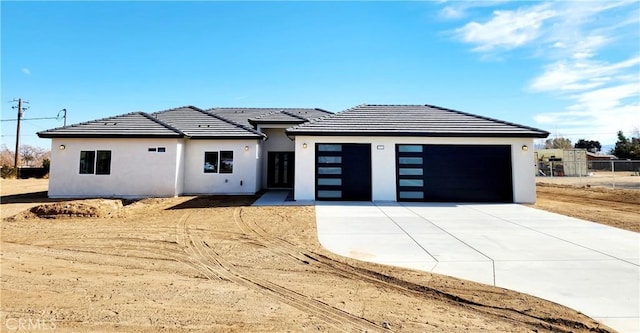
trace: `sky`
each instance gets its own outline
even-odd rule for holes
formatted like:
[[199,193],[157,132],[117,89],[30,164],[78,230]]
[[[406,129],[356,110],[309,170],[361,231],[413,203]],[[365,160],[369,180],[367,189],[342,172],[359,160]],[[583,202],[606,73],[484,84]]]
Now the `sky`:
[[205,109],[215,107],[315,107],[337,112],[362,104],[430,104],[543,129],[555,136],[599,141],[604,145],[614,144],[619,129],[629,136],[640,129],[640,1],[530,2],[526,1],[326,2],[172,2],[128,1],[106,2],[29,2],[1,1],[1,142],[13,150],[16,137],[16,111],[12,100],[19,98],[29,101],[21,123],[20,143],[50,148],[50,139],[38,139],[36,131],[63,126],[62,119],[30,119],[55,117],[65,108],[70,124],[138,111],[153,112],[190,104]]

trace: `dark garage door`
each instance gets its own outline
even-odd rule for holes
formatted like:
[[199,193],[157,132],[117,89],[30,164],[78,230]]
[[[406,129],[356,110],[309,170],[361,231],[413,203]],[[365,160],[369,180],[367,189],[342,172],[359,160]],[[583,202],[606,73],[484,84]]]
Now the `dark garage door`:
[[372,195],[371,188],[371,148],[370,144],[338,144],[332,143],[330,144],[316,143],[316,200],[323,200],[350,201],[371,201]]
[[510,145],[400,145],[396,146],[397,172],[397,201],[456,202],[513,202],[511,155]]

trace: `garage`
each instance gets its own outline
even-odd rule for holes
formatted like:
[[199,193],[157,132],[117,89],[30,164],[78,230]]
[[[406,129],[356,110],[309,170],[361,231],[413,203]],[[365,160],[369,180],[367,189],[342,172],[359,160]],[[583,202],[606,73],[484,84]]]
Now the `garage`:
[[334,200],[448,202],[501,203],[534,203],[536,194],[535,179],[534,139],[545,139],[550,133],[532,127],[431,105],[379,105],[363,104],[347,110],[287,129],[284,133],[295,140],[295,167],[294,200]]
[[424,144],[396,144],[396,184],[398,201],[453,202],[514,202],[513,195],[511,145],[446,145]]
[[371,158],[371,144],[344,143],[316,143],[316,172],[315,176],[316,182],[316,200],[351,201],[371,201],[372,197]]

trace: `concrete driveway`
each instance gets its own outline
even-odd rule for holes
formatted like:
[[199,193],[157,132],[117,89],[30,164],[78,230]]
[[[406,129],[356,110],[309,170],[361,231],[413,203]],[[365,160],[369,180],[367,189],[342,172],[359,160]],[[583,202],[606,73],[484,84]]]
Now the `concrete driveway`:
[[337,254],[365,261],[417,269],[456,277],[519,291],[559,303],[579,311],[621,332],[640,332],[640,234],[515,204],[470,204],[337,202],[317,203],[316,210],[319,241],[324,247]]

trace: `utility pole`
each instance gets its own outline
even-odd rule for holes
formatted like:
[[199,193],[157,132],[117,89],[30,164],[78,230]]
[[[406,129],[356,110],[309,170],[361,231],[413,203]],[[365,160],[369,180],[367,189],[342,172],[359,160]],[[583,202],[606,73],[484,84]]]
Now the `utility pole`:
[[15,99],[11,102],[16,102],[18,103],[17,107],[13,106],[12,108],[17,109],[17,123],[16,138],[16,142],[14,160],[14,169],[16,173],[16,178],[19,178],[18,159],[19,161],[19,149],[20,127],[20,122],[23,114],[28,108],[22,106],[23,103],[27,104],[29,101],[24,101],[19,97],[16,101]]

